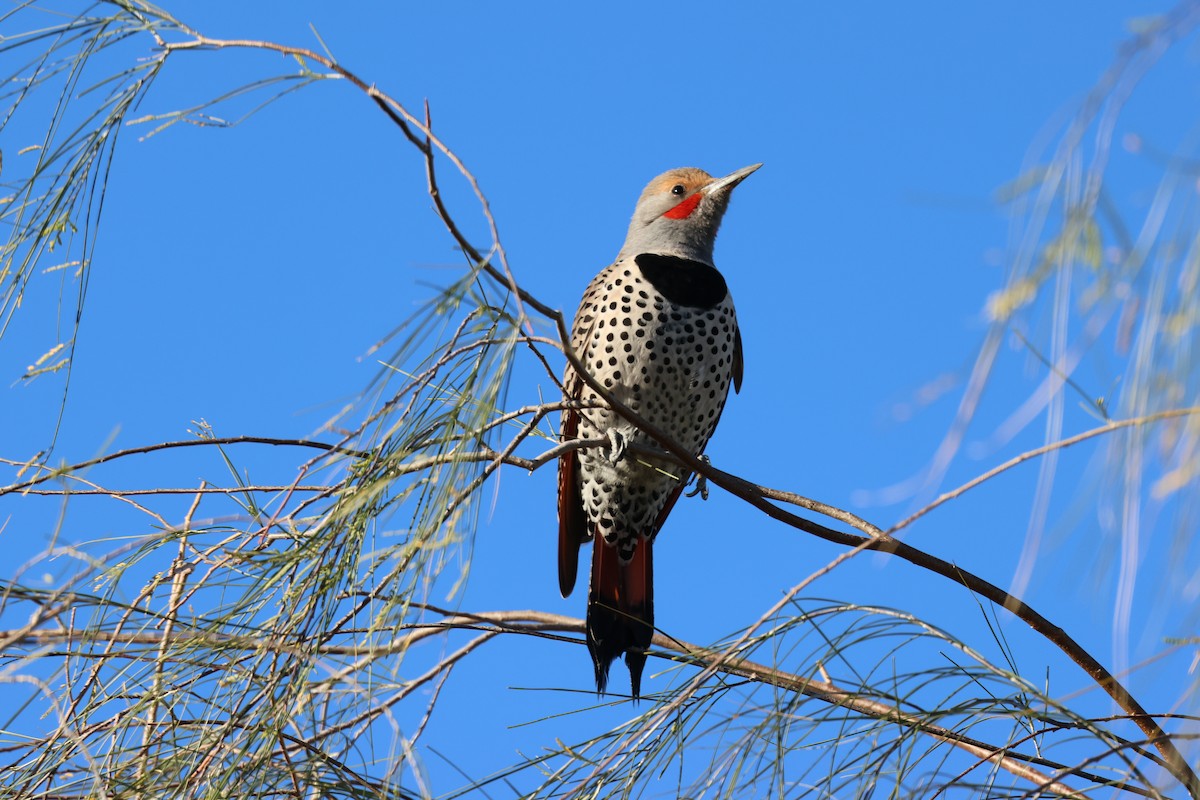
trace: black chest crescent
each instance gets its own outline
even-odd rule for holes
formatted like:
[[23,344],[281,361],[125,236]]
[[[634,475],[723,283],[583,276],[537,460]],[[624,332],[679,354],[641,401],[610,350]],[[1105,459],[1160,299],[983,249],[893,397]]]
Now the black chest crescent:
[[644,253],[636,256],[635,260],[643,275],[664,298],[677,305],[710,310],[721,303],[727,295],[727,285],[719,271],[708,264],[668,255]]

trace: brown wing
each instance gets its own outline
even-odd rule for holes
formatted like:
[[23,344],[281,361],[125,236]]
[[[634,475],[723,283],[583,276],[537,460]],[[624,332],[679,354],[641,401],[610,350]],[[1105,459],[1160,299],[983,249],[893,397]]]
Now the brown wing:
[[[581,495],[578,476],[579,462],[577,450],[559,457],[558,474],[558,500],[559,534],[558,559],[560,590],[564,598],[570,595],[576,582],[580,546],[592,539]],[[587,361],[586,345],[590,338],[595,318],[594,310],[599,295],[603,292],[612,266],[596,276],[585,291],[574,321],[571,340],[572,348],[583,362]],[[580,401],[584,382],[568,362],[564,375],[564,400]],[[563,412],[561,437],[564,442],[578,437],[579,412],[572,410]]]
[[[578,568],[579,551],[581,544],[588,539],[587,522],[578,480],[578,453],[573,451],[560,457],[558,467],[558,507],[559,527],[558,562],[560,589],[563,597],[569,596],[573,590]],[[561,436],[564,442],[577,437],[579,417],[576,411],[566,411],[563,415]],[[571,399],[578,399],[580,382],[577,378],[573,381],[574,387],[564,381],[567,392],[573,392]]]

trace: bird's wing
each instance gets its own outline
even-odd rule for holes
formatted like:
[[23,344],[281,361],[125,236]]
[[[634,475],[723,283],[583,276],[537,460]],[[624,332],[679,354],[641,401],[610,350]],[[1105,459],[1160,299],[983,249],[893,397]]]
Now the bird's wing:
[[[578,481],[579,458],[576,450],[559,457],[558,482],[558,500],[559,534],[558,558],[560,590],[565,598],[572,592],[576,580],[580,546],[591,539]],[[603,292],[612,267],[599,273],[586,290],[575,316],[570,345],[582,362],[587,363],[586,346],[590,339],[596,318],[594,313],[588,313],[584,309],[595,308],[598,295]],[[582,397],[584,381],[569,362],[564,373],[564,400],[579,401]],[[577,438],[579,429],[579,410],[569,409],[563,412],[561,438],[565,441]]]

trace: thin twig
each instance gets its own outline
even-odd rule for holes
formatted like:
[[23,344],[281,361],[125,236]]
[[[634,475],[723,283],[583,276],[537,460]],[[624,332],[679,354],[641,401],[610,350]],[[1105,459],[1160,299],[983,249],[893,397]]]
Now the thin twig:
[[66,474],[133,455],[149,453],[167,449],[206,446],[219,446],[244,443],[313,448],[358,457],[367,457],[369,453],[311,440],[248,436],[201,438],[191,440],[172,441],[122,450],[77,463],[68,467],[55,468],[43,467],[46,473],[34,479],[0,488],[0,496],[20,492]]
[[894,525],[885,532],[890,535],[909,526],[914,522],[938,507],[1004,472],[1024,462],[1057,450],[1063,449],[1095,437],[1129,427],[1137,427],[1169,419],[1200,414],[1200,405],[1186,408],[1172,409],[1128,419],[1110,421],[1103,425],[1022,453],[970,480],[957,488],[943,494],[927,505]]

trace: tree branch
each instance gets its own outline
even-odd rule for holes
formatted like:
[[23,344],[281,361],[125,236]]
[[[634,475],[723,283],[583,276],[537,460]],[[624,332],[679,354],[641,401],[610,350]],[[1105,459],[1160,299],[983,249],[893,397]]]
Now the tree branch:
[[[584,620],[533,610],[481,612],[450,611],[426,604],[417,605],[444,616],[441,620],[402,626],[408,632],[385,645],[367,647],[324,644],[314,646],[298,640],[290,643],[272,635],[224,636],[201,630],[180,630],[181,623],[157,632],[101,632],[85,629],[0,631],[0,639],[16,645],[44,648],[57,644],[101,643],[107,646],[97,657],[110,657],[115,645],[139,645],[157,648],[139,656],[148,660],[159,660],[167,645],[236,647],[255,652],[303,653],[308,656],[381,656],[401,654],[419,642],[455,630],[476,630],[483,634],[442,659],[413,682],[409,682],[384,704],[389,706],[409,695],[415,688],[430,681],[498,633],[544,636],[557,632],[586,636]],[[900,710],[900,700],[890,697],[871,698],[827,680],[818,680],[743,659],[731,662],[723,652],[698,646],[655,632],[651,655],[711,669],[716,672],[791,691],[875,719],[909,728],[960,749],[1051,792],[1064,797],[1084,797],[1082,793],[1060,782],[1063,777],[1074,776],[1105,787],[1114,785],[1109,778],[1039,756],[1014,751],[1011,746],[995,746]],[[336,733],[368,720],[364,715],[341,723],[321,735]],[[1123,784],[1114,787],[1140,796],[1155,797],[1154,793],[1136,786]],[[554,637],[583,646],[584,638]],[[1053,778],[1035,767],[1055,770]],[[384,708],[373,707],[376,716]]]

